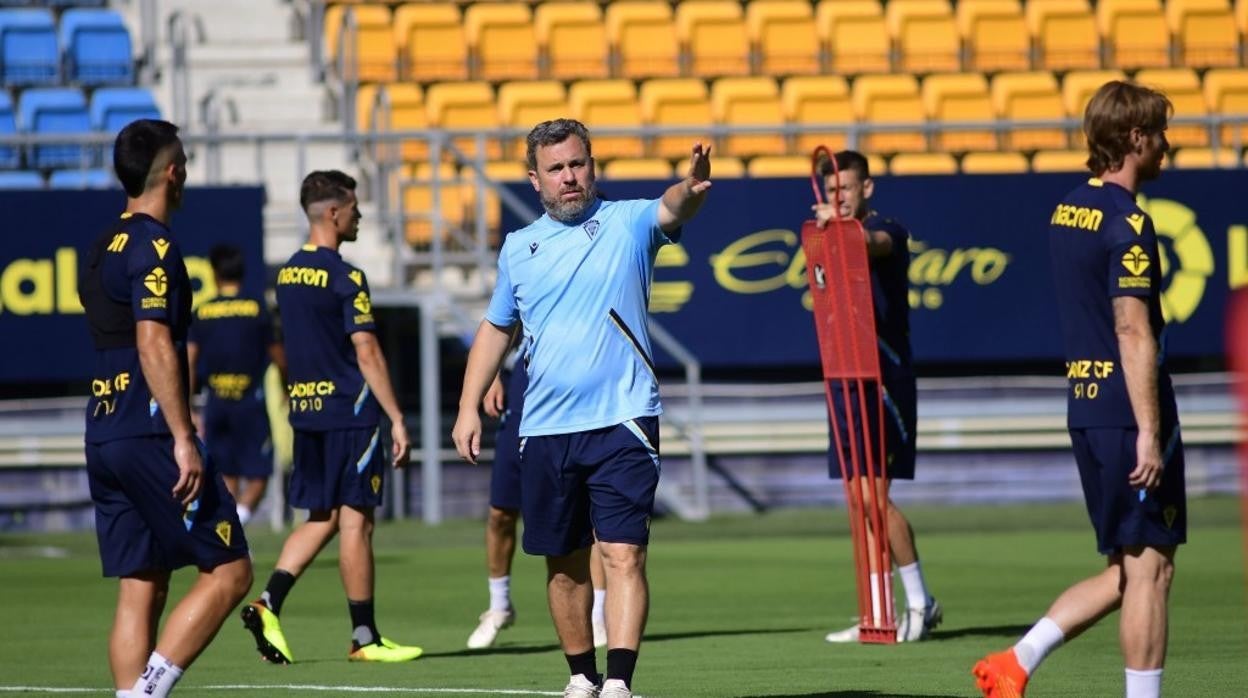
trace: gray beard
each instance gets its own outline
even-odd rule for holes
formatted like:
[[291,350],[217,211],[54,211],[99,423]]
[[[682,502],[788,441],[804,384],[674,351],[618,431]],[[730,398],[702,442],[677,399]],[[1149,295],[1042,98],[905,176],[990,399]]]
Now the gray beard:
[[548,215],[553,219],[565,223],[574,221],[584,214],[597,198],[596,188],[592,186],[586,192],[586,196],[580,200],[565,203],[557,198],[549,199],[542,197],[542,204]]

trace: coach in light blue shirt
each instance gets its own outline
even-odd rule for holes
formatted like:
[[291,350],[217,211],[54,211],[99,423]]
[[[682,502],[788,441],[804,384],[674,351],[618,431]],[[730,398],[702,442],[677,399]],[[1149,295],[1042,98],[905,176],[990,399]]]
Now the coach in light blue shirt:
[[[572,674],[564,696],[616,698],[631,696],[631,682],[648,607],[645,558],[660,462],[657,418],[661,410],[647,327],[647,309],[657,248],[678,239],[681,224],[696,214],[710,187],[710,148],[694,144],[688,176],[668,188],[660,199],[610,202],[598,198],[589,133],[579,121],[559,119],[538,124],[527,137],[529,177],[547,213],[532,224],[508,235],[499,254],[497,287],[470,351],[453,439],[461,456],[474,463],[479,453],[481,423],[477,408],[506,351],[514,324],[521,321],[529,346],[517,369],[529,373],[521,424],[523,545],[526,553],[547,556],[551,613]],[[607,676],[598,676],[590,622],[589,548],[596,538],[601,543],[609,589],[606,605],[608,636]]]

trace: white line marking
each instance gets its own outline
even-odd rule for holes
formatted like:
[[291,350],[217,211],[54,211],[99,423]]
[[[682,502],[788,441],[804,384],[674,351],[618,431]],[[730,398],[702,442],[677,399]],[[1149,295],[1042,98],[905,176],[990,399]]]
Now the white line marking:
[[[312,685],[289,684],[279,685],[255,684],[228,684],[230,685],[184,686],[186,688],[197,690],[229,691],[240,690],[270,690],[366,693],[442,694],[562,696],[560,692],[513,689],[458,688],[386,687]],[[0,693],[106,694],[112,694],[116,689],[69,687],[18,686],[0,686]]]

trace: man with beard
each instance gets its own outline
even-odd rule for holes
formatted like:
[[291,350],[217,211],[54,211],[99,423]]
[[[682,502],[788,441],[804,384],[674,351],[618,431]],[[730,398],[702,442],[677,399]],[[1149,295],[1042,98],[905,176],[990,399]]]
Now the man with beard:
[[1050,220],[1049,238],[1068,379],[1068,424],[1088,511],[1096,534],[1098,550],[1109,561],[1103,572],[1069,587],[1013,648],[985,657],[972,669],[979,689],[989,698],[1021,698],[1031,675],[1047,655],[1066,640],[1072,639],[1116,609],[1121,609],[1119,636],[1125,663],[1126,698],[1159,697],[1167,642],[1167,598],[1174,573],[1174,551],[1186,538],[1184,463],[1175,398],[1164,360],[1161,259],[1153,223],[1134,198],[1140,183],[1158,177],[1168,145],[1165,132],[1172,106],[1164,94],[1118,80],[1102,86],[1087,105],[1083,126],[1089,149],[1088,168],[1096,176],[1070,193],[1056,208]]
[[[645,567],[650,522],[660,467],[657,417],[661,412],[647,329],[647,306],[658,247],[679,239],[680,226],[698,211],[710,187],[710,148],[695,143],[688,175],[655,200],[603,201],[597,196],[589,133],[579,121],[559,119],[538,124],[527,136],[528,175],[547,213],[534,223],[507,236],[499,255],[497,288],[469,353],[459,413],[452,435],[460,456],[475,463],[480,451],[481,425],[478,407],[509,345],[512,325],[521,321],[528,346],[522,361],[529,378],[520,426],[522,483],[521,509],[526,525],[523,540],[525,553],[546,556],[550,611],[571,673],[564,698],[628,698],[649,603]],[[606,570],[607,674],[600,690],[592,635],[589,551],[596,538]]]

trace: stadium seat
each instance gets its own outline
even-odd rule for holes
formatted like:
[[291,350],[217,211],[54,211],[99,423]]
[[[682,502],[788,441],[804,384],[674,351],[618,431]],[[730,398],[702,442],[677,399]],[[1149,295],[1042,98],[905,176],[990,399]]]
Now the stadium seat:
[[555,79],[589,78],[605,78],[609,76],[610,53],[601,11],[595,2],[546,2],[537,6],[534,17],[537,39],[545,58],[545,74]]
[[[1012,121],[1029,120],[1060,120],[1065,118],[1066,114],[1054,75],[1047,71],[1018,73],[1002,73],[994,77],[991,84],[991,92],[994,110],[999,118]],[[1055,126],[1047,128],[1022,128],[1012,127],[1004,133],[1002,146],[1011,150],[1062,149],[1067,147],[1068,139],[1062,128]]]
[[820,67],[820,47],[810,2],[800,0],[753,0],[746,7],[746,23],[757,60],[758,74],[774,76],[800,74],[818,74]]
[[[458,129],[474,129],[487,132],[496,130],[500,126],[494,93],[487,82],[463,82],[459,83],[437,83],[429,87],[425,97],[429,126],[435,128]],[[468,157],[475,157],[477,151],[476,138],[469,136],[454,138],[454,145]],[[501,159],[501,146],[496,138],[486,137],[484,156],[488,159]]]
[[1024,173],[1028,171],[1028,159],[1020,152],[969,152],[963,156],[961,164],[961,172],[968,174],[983,174]]
[[[0,88],[0,136],[6,136],[15,134],[17,130],[12,100],[7,90]],[[18,149],[12,146],[0,146],[0,170],[20,167],[20,158]]]
[[[568,107],[566,90],[559,81],[519,81],[502,84],[498,91],[498,105],[501,123],[505,127],[519,129],[526,133],[537,124],[548,120],[568,117],[570,113]],[[526,151],[525,136],[510,139],[510,157],[523,158]]]
[[107,5],[107,0],[33,0],[32,4],[45,4],[51,7],[102,7]]
[[[433,222],[431,218],[435,200],[433,189],[433,169],[428,163],[418,163],[409,170],[409,176],[400,182],[402,200],[405,238],[413,247],[426,248],[433,241]],[[465,190],[466,185],[461,180],[453,165],[443,162],[438,167],[439,190],[437,199],[444,226],[444,241],[450,238],[448,228],[458,228],[464,225],[468,208]]]
[[[496,183],[528,182],[527,166],[524,162],[508,160],[485,163],[484,172],[487,178]],[[484,185],[484,211],[487,230],[491,232],[491,237],[497,234],[501,225],[502,204],[498,195],[493,188]],[[466,184],[466,192],[469,196],[470,217],[475,221],[476,209],[475,188],[472,184],[472,172],[466,171],[469,180]],[[491,245],[497,245],[496,240],[491,240]]]
[[1048,172],[1077,172],[1088,173],[1087,163],[1088,152],[1080,150],[1047,150],[1036,152],[1033,156],[1031,166],[1033,172],[1041,173]]
[[1241,34],[1248,35],[1248,0],[1235,0],[1234,10],[1237,27]]
[[72,169],[54,171],[49,178],[48,185],[50,189],[119,189],[120,185],[112,171],[105,169]]
[[85,85],[128,84],[134,80],[131,38],[121,16],[113,10],[99,9],[71,9],[64,12],[60,21],[60,45],[65,55],[66,79]]
[[945,153],[902,153],[893,157],[889,165],[889,174],[898,175],[946,174],[956,174],[958,170],[957,162],[951,154]]
[[[1212,69],[1204,75],[1204,91],[1209,111],[1225,116],[1248,117],[1248,69]],[[1248,125],[1224,125],[1219,135],[1221,143],[1248,143]]]
[[13,86],[42,85],[52,85],[60,82],[60,60],[53,16],[48,9],[0,9],[0,83]]
[[1167,22],[1177,41],[1179,65],[1196,68],[1237,66],[1239,62],[1239,36],[1229,0],[1169,0],[1166,5]]
[[689,0],[677,3],[675,18],[678,36],[684,47],[689,75],[703,77],[748,75],[750,71],[750,45],[740,4],[732,0]]
[[[639,96],[643,118],[648,125],[669,126],[704,127],[712,123],[710,106],[705,85],[701,79],[659,79],[647,81],[642,85]],[[656,136],[649,151],[654,157],[677,158],[689,154],[693,143],[700,140],[704,144],[712,141],[707,136],[691,135]]]
[[[847,127],[852,126],[855,120],[847,83],[841,76],[793,77],[785,81],[782,88],[782,102],[787,120],[795,124],[843,124]],[[794,147],[797,153],[811,153],[818,145],[824,145],[833,150],[846,148],[848,131],[819,133],[815,132],[797,134]]]
[[161,114],[150,91],[145,88],[117,87],[97,89],[92,95],[89,108],[91,128],[95,130],[113,134],[119,133],[126,125],[138,119],[161,119]]
[[[748,77],[744,78],[722,78],[714,82],[711,92],[712,116],[718,124],[732,126],[768,126],[778,130],[784,126],[785,121],[778,87],[771,77]],[[760,155],[780,155],[787,152],[785,136],[769,134],[728,135],[723,141],[723,151],[725,155],[741,157]]]
[[[732,179],[746,177],[746,168],[744,162],[739,158],[728,156],[722,156],[718,154],[713,154],[712,175],[713,179]],[[673,174],[677,177],[686,176],[689,171],[691,158],[683,158],[676,163]]]
[[672,165],[667,160],[655,158],[648,158],[644,159],[617,159],[607,162],[600,175],[604,181],[622,180],[655,179],[668,180],[674,177]]
[[1125,80],[1126,76],[1122,71],[1112,70],[1101,70],[1097,71],[1072,71],[1065,76],[1062,83],[1063,104],[1067,114],[1072,117],[1081,120],[1088,103],[1097,90],[1106,83],[1115,80]]
[[956,71],[960,69],[960,42],[954,18],[948,0],[889,0],[885,8],[886,23],[898,49],[900,68],[906,71],[920,73],[943,71]]
[[1183,148],[1178,150],[1171,156],[1172,166],[1178,169],[1212,169],[1237,168],[1241,166],[1239,151],[1228,148],[1221,148],[1214,150],[1207,148]]
[[1098,0],[1096,7],[1098,27],[1107,44],[1107,65],[1125,69],[1147,67],[1168,67],[1170,63],[1170,34],[1159,0]]
[[[1174,69],[1148,69],[1139,71],[1134,78],[1136,83],[1160,90],[1168,97],[1174,106],[1174,117],[1206,118],[1209,112],[1199,78],[1192,68],[1176,68]],[[1166,131],[1167,139],[1173,147],[1206,147],[1209,143],[1209,128],[1201,124],[1185,125],[1171,123]]]
[[829,68],[833,74],[844,75],[887,72],[891,66],[891,40],[879,0],[822,0],[816,8],[816,27],[820,40],[827,49]]
[[595,157],[608,158],[619,157],[632,158],[641,157],[644,151],[642,138],[625,136],[593,136],[594,129],[601,127],[640,127],[642,123],[636,89],[630,80],[607,80],[602,81],[585,81],[574,83],[569,90],[569,101],[573,117],[583,122],[590,129]]
[[959,32],[965,43],[968,60],[967,68],[979,71],[1028,70],[1031,66],[1031,40],[1019,0],[961,0],[956,6],[956,18]]
[[0,173],[0,190],[9,190],[44,189],[44,181],[42,177],[38,172],[32,171],[4,171]]
[[616,72],[619,76],[629,78],[670,77],[680,75],[680,45],[677,38],[670,3],[658,1],[642,0],[609,3],[606,8],[605,18],[609,42],[615,51]]
[[468,49],[460,12],[454,5],[445,3],[418,3],[410,2],[397,8],[394,15],[395,40],[405,77],[420,82],[439,80],[464,80],[468,78]]
[[[326,54],[333,65],[337,65],[342,79],[366,82],[394,82],[397,78],[395,41],[391,14],[387,6],[360,4],[347,7],[340,5],[330,5],[325,12],[325,28]],[[348,31],[344,23],[348,10],[353,14],[355,31],[353,36],[343,36]],[[339,46],[340,38],[346,38],[348,44],[346,48]]]
[[[31,88],[21,94],[18,105],[18,126],[20,132],[42,134],[83,134],[91,131],[91,126],[86,100],[81,91],[73,88]],[[58,145],[33,145],[28,156],[28,165],[35,168],[55,168],[80,166],[92,160],[87,149],[80,145]]]
[[[984,76],[976,73],[952,73],[927,76],[923,81],[922,92],[925,111],[929,120],[940,122],[981,122],[990,127],[995,119],[987,81]],[[942,129],[936,134],[935,147],[947,151],[990,150],[997,148],[997,138],[993,130],[946,130]]]
[[[429,124],[428,110],[421,89],[417,85],[410,83],[395,83],[379,87],[373,103],[376,107],[389,107],[384,109],[373,109],[376,119],[376,129],[381,132],[392,131],[413,131],[426,129]],[[429,157],[428,141],[420,139],[404,140],[400,145],[400,157],[405,162],[412,163],[425,160]],[[366,121],[360,124],[361,130],[371,130],[373,124]],[[390,146],[383,145],[379,147],[385,148]]]
[[[913,124],[920,128],[925,120],[924,112],[917,81],[913,75],[868,75],[857,78],[853,85],[851,98],[857,120],[869,124]],[[916,128],[916,131],[895,131],[867,133],[860,140],[862,150],[869,152],[920,151],[927,150],[926,136]]]
[[1059,71],[1074,69],[1095,69],[1101,67],[1100,52],[1100,37],[1095,18],[1091,11],[1088,0],[1030,0],[1025,6],[1025,15],[1030,32],[1035,39],[1037,68]]
[[807,156],[792,155],[794,156],[763,156],[751,159],[746,169],[748,177],[755,178],[788,178],[809,177],[811,173],[811,158]]
[[516,2],[477,3],[468,7],[464,16],[466,35],[471,53],[476,59],[475,77],[492,81],[503,80],[534,79],[538,76],[538,51],[531,13],[527,4]]

